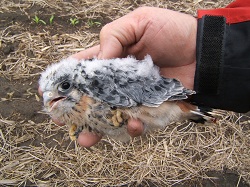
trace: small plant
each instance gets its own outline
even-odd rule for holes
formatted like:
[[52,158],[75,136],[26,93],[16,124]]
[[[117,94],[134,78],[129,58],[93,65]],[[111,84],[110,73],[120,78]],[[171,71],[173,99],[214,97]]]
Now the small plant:
[[79,20],[76,18],[70,18],[70,24],[74,26],[79,23]]
[[99,27],[101,24],[101,23],[97,21],[92,21],[94,20],[90,19],[87,21],[87,27],[91,27],[95,26]]
[[52,24],[54,19],[54,15],[52,15],[49,20],[49,23]]
[[41,23],[45,25],[46,25],[46,22],[38,17],[39,16],[35,16],[32,20],[37,24]]

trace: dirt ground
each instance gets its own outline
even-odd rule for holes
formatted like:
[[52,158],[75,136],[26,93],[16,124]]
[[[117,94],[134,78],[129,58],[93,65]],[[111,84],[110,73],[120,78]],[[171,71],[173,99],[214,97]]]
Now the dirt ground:
[[[158,132],[145,138],[139,138],[126,145],[106,138],[91,149],[80,148],[76,143],[69,140],[66,128],[57,126],[50,121],[48,116],[42,113],[42,101],[37,92],[39,75],[42,70],[50,63],[94,45],[98,43],[98,35],[102,26],[140,6],[146,5],[172,9],[194,15],[199,8],[213,8],[222,7],[232,1],[203,0],[195,1],[182,0],[156,1],[137,0],[133,1],[87,1],[61,0],[55,1],[49,0],[37,1],[1,0],[0,5],[0,142],[1,146],[0,157],[0,186],[137,186],[204,186],[247,187],[250,183],[250,135],[250,118],[245,115],[229,112],[219,126],[201,126],[191,123],[187,123],[190,128],[182,130],[183,124],[178,123],[171,126],[163,132]],[[32,20],[36,15],[47,24],[45,26],[42,22],[36,23]],[[70,18],[77,18],[80,22],[75,25],[70,24]],[[53,21],[50,25],[49,20],[54,15]]]

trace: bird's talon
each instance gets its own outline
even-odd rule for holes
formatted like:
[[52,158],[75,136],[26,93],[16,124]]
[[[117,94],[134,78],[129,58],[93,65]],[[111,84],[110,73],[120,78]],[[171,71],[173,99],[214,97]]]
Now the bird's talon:
[[72,124],[69,129],[69,136],[72,141],[75,141],[77,137],[76,133],[77,129],[77,125],[73,124]]
[[112,119],[113,125],[116,127],[120,127],[122,122],[123,122],[123,119],[121,115],[122,115],[121,111],[117,110],[111,111],[112,115],[113,113]]
[[121,115],[122,115],[121,111],[117,111],[116,115],[117,119],[118,122],[121,123],[123,122],[123,119]]

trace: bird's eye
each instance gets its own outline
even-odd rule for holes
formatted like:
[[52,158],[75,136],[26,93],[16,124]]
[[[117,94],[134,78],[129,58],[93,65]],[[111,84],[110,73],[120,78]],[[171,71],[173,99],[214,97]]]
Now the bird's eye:
[[60,90],[58,91],[64,92],[70,89],[71,87],[71,83],[66,81],[62,83],[61,83],[58,88]]

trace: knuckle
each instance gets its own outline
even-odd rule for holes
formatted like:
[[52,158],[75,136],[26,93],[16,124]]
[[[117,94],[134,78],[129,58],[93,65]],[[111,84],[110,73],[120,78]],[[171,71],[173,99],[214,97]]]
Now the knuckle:
[[143,13],[147,13],[151,8],[152,7],[144,6],[142,7],[137,8],[133,11],[140,14],[143,12]]
[[103,26],[100,32],[101,36],[102,35],[108,32],[112,29],[112,21],[111,23],[107,23],[107,24]]

